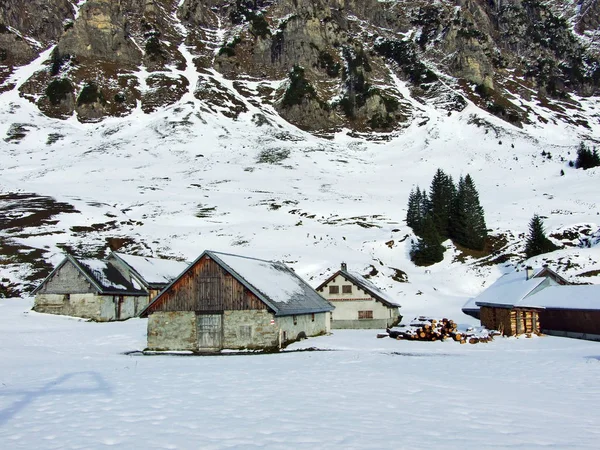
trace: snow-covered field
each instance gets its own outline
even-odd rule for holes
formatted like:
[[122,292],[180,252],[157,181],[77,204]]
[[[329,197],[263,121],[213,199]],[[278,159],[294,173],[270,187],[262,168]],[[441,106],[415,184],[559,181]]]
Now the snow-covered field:
[[455,342],[408,342],[375,338],[375,331],[336,331],[333,335],[307,340],[293,346],[292,350],[311,346],[334,351],[204,357],[172,356],[130,356],[122,353],[144,348],[146,322],[140,319],[103,324],[30,312],[31,299],[0,299],[0,448],[5,449],[188,449],[234,448],[239,449],[364,449],[440,448],[459,449],[598,449],[600,412],[600,343],[548,337],[528,339],[498,338],[489,344],[461,345]]

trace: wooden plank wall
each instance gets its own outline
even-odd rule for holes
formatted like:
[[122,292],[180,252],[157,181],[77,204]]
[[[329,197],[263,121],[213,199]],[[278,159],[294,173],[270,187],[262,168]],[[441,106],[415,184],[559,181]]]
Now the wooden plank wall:
[[208,313],[210,312],[217,313],[227,310],[263,310],[268,309],[266,305],[214,261],[206,255],[185,273],[162,297],[159,302],[151,306],[149,312],[160,311],[192,311]]
[[540,324],[542,329],[573,332],[577,333],[600,334],[600,311],[594,310],[573,310],[547,309],[540,312]]

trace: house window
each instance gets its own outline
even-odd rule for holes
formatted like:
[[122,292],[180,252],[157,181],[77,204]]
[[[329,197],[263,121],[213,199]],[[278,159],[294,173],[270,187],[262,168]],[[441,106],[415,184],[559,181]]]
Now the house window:
[[296,325],[297,325],[297,316],[295,315],[293,315],[293,324]]
[[339,294],[339,286],[331,285],[333,286],[329,286],[329,294]]
[[345,294],[351,294],[352,292],[352,285],[343,285],[342,288],[342,293]]
[[249,340],[252,338],[252,329],[251,325],[241,325],[239,328],[239,337],[240,339]]
[[315,320],[315,313],[312,313],[311,318],[312,322],[316,321]]
[[373,319],[373,311],[371,310],[368,310],[364,311],[358,311],[358,318],[359,320],[368,319]]

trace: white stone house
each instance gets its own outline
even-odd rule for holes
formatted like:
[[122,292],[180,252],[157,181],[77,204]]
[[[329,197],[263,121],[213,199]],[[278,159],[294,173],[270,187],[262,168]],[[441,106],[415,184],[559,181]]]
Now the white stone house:
[[32,293],[35,297],[34,310],[38,312],[72,316],[102,321],[122,320],[136,316],[148,303],[148,293],[141,288],[135,286],[119,272],[116,267],[106,261],[95,259],[79,259],[68,254],[63,260]]
[[219,352],[224,349],[253,349],[276,350],[298,339],[328,333],[330,329],[330,314],[334,307],[315,291],[291,269],[282,263],[211,251],[205,251],[142,312],[141,317],[148,317],[147,350],[166,351]]
[[381,329],[393,326],[400,322],[401,318],[399,311],[400,305],[390,296],[379,288],[373,283],[358,273],[347,270],[346,264],[342,262],[341,269],[335,273],[317,287],[317,291],[325,298],[335,306],[332,316],[331,328],[335,329],[348,328],[352,329],[367,328],[377,328]]

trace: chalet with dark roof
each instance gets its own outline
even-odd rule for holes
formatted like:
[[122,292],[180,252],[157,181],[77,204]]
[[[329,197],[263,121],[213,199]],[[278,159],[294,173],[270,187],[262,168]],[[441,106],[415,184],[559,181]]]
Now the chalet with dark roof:
[[342,263],[341,268],[315,289],[325,298],[336,307],[332,315],[331,328],[368,328],[381,329],[394,326],[402,319],[399,313],[400,305],[389,295],[359,273],[348,270],[346,264]]
[[333,306],[324,299],[293,271],[283,263],[212,251],[205,251],[181,274],[158,295],[142,313],[140,317],[148,317],[148,350],[166,351],[216,352],[226,349],[275,349],[280,348],[298,339],[328,333],[330,328],[330,316]]

